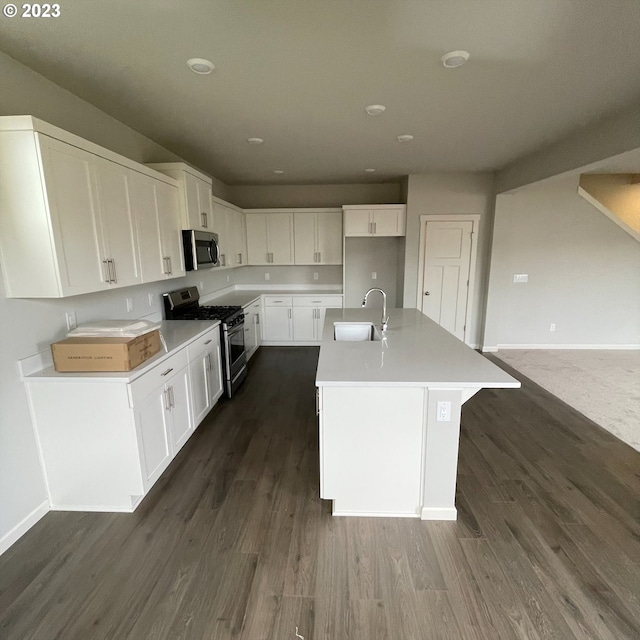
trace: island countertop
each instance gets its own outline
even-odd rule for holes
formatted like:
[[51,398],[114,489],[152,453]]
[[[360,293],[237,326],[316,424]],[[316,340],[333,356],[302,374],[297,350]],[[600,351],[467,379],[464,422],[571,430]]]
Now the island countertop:
[[519,388],[521,383],[468,346],[416,309],[393,308],[388,310],[389,320],[387,329],[382,340],[356,342],[334,341],[334,322],[371,322],[379,331],[381,322],[381,309],[328,309],[326,313],[316,377],[316,386],[375,386],[447,388]]

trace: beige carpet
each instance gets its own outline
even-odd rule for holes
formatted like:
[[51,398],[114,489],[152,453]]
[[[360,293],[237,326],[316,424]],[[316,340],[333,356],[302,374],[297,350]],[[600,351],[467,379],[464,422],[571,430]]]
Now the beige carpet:
[[634,448],[640,452],[640,350],[500,350],[496,356]]

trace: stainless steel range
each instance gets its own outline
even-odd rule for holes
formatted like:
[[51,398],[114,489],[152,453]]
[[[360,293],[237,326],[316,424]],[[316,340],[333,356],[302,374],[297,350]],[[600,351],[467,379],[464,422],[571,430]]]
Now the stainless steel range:
[[193,286],[163,294],[166,320],[220,320],[222,353],[222,361],[223,375],[225,379],[225,394],[230,399],[234,392],[245,379],[247,374],[246,357],[244,341],[244,315],[240,306],[200,306],[199,301],[200,296],[197,287]]

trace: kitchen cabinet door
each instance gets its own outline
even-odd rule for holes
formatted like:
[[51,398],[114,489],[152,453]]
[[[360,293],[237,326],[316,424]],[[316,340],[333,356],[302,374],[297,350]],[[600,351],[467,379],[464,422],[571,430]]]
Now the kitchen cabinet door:
[[318,262],[317,221],[317,212],[294,212],[294,246],[295,264],[306,265],[314,264]]
[[262,328],[263,333],[262,335],[264,342],[273,341],[292,341],[292,309],[290,306],[278,307],[265,306],[264,311],[264,322]]
[[228,215],[226,207],[216,201],[212,201],[211,206],[211,211],[212,223],[210,231],[218,235],[218,244],[220,252],[220,268],[230,267],[229,260],[232,250],[231,244],[232,240],[229,225]]
[[190,436],[194,428],[190,399],[188,367],[184,367],[169,379],[166,384],[168,392],[169,398],[171,417],[170,423],[171,446],[174,456],[178,451],[184,445]]
[[161,181],[133,171],[130,182],[132,207],[135,216],[139,246],[142,282],[150,282],[168,278],[184,276],[185,272],[182,251],[180,215],[177,188]]
[[206,348],[191,360],[190,356],[189,372],[191,388],[191,398],[194,429],[200,424],[222,395],[223,389],[221,365],[221,354],[219,333],[216,327],[215,334],[211,334],[205,342]]
[[230,257],[232,266],[242,266],[246,264],[246,259],[245,250],[243,214],[239,211],[233,209],[229,209],[232,240],[233,253]]
[[135,407],[135,418],[139,444],[143,479],[145,491],[149,489],[167,467],[172,457],[172,452],[169,433],[170,428],[169,424],[171,417],[169,395],[164,384],[158,387]]
[[293,250],[293,213],[276,213],[267,215],[267,236],[268,250],[271,255],[271,264],[282,265],[293,264],[294,259]]
[[371,210],[367,209],[344,209],[344,236],[368,236],[372,235],[371,218]]
[[213,231],[213,218],[211,210],[211,187],[208,183],[194,175],[186,171],[182,171],[179,175],[179,179],[183,180],[186,211],[186,216],[190,229],[209,231]]
[[251,265],[264,265],[269,264],[268,257],[269,259],[268,251],[266,225],[266,214],[256,214],[246,214],[246,227],[247,247],[248,263]]
[[166,260],[165,275],[170,278],[185,276],[184,257],[182,245],[181,224],[178,188],[174,186],[158,180],[155,184],[158,227],[160,232],[162,255]]
[[293,341],[312,341],[317,340],[317,321],[318,309],[314,307],[293,307]]
[[248,361],[255,351],[257,347],[256,343],[255,314],[249,310],[245,310],[244,327],[244,337],[246,357]]
[[323,264],[343,264],[343,259],[342,255],[343,249],[343,231],[342,212],[317,212],[317,239],[316,243],[318,256],[318,263]]
[[136,225],[131,204],[131,181],[133,172],[125,167],[95,156],[94,162],[100,209],[100,224],[103,238],[104,256],[111,261],[111,287],[129,286],[142,283],[139,261]]
[[203,228],[207,231],[214,232],[212,226],[212,214],[211,205],[212,189],[210,184],[196,177],[198,195],[199,209],[203,219]]
[[106,257],[103,252],[101,231],[99,217],[100,213],[94,174],[94,156],[78,148],[36,133],[41,150],[46,196],[51,217],[61,288],[60,295],[67,296],[93,292],[109,288],[107,271],[103,261]]
[[405,236],[405,217],[404,208],[393,208],[379,208],[374,210],[372,220],[374,227],[374,235],[379,236]]

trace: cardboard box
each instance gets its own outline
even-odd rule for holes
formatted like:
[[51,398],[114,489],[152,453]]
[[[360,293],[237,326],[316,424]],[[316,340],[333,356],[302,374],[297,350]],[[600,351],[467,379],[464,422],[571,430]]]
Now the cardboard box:
[[112,337],[71,337],[52,344],[51,346],[55,370],[59,372],[105,372],[130,371],[160,351],[161,347],[160,335],[159,331],[155,330],[134,338]]

